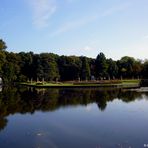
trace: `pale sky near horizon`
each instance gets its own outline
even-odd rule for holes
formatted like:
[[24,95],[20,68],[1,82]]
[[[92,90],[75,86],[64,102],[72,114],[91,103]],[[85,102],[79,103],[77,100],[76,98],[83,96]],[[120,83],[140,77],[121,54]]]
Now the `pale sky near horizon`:
[[8,47],[8,51],[18,52],[25,51],[25,52],[32,51],[35,53],[48,52],[52,52],[61,55],[76,55],[80,56],[82,55],[90,57],[96,57],[99,52],[103,52],[107,58],[119,59],[124,56],[130,56],[141,59],[145,59],[148,58],[148,0],[0,0],[0,36],[6,43]]

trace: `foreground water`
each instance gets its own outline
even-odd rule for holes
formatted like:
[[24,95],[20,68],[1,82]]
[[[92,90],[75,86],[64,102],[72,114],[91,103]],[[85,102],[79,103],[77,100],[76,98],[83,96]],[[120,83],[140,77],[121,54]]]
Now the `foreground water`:
[[119,89],[39,89],[39,90],[24,88],[4,88],[0,93],[0,148],[113,148],[119,148],[139,148],[148,146],[148,94],[131,91],[127,91]]

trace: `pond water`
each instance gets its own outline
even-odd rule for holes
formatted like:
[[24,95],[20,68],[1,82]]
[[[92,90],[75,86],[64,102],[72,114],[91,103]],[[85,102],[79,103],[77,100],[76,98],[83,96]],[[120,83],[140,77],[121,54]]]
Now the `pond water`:
[[18,88],[3,88],[0,94],[0,148],[117,148],[139,148],[148,146],[148,93],[143,93],[118,89],[106,89],[102,88],[96,89],[44,89]]

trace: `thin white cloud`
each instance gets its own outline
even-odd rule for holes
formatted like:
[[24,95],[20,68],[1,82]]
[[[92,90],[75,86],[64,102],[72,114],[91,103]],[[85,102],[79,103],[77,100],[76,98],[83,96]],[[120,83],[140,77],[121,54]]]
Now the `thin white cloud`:
[[101,18],[106,17],[118,12],[126,10],[130,5],[130,3],[124,3],[126,4],[118,5],[109,9],[105,11],[101,14],[96,14],[90,17],[78,19],[79,20],[71,21],[67,22],[62,25],[53,33],[52,32],[52,36],[55,36],[59,34],[64,33],[77,28],[84,26],[87,24],[91,23]]
[[96,16],[92,16],[94,17],[87,18],[83,19],[85,18],[79,20],[66,22],[66,23],[61,26],[53,33],[52,32],[52,36],[53,36],[66,32],[76,28],[78,28],[87,24],[95,20],[96,20]]
[[147,39],[148,39],[148,35],[145,35],[144,38]]
[[102,13],[101,17],[109,16],[117,12],[123,11],[127,9],[130,5],[130,3],[126,3],[112,7],[111,8],[107,10]]
[[43,28],[48,26],[50,22],[50,17],[55,13],[56,9],[56,0],[29,0],[29,3],[33,12],[33,24],[38,28]]
[[87,45],[87,46],[84,47],[84,50],[87,51],[92,51],[93,49],[93,48]]

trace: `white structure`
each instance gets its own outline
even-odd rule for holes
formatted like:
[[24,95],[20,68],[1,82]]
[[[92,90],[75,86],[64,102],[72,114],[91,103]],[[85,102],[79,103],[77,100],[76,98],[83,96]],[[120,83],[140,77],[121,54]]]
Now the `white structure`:
[[2,78],[0,76],[0,86],[2,83]]

